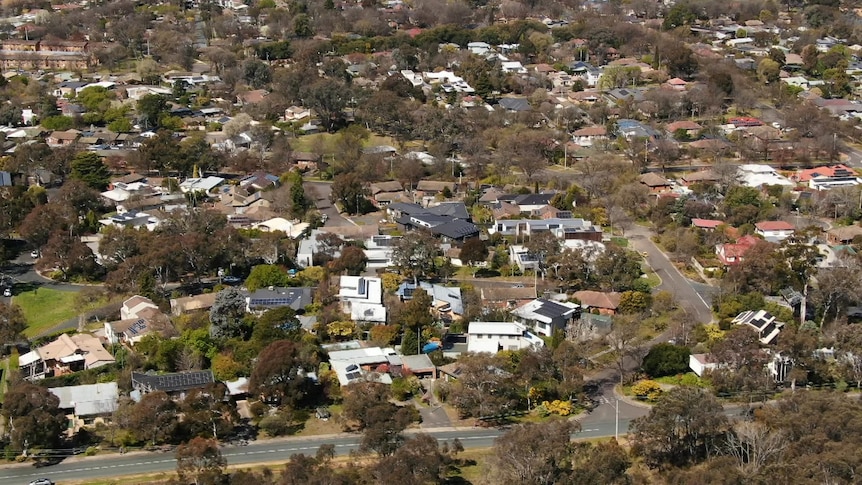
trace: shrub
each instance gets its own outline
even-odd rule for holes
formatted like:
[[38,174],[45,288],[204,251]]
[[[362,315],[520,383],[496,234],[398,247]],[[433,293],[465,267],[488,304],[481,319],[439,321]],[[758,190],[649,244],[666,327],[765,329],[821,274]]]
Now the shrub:
[[537,409],[540,415],[545,416],[552,414],[556,414],[560,416],[567,416],[571,415],[573,411],[573,407],[570,401],[555,400],[553,401],[543,401],[541,405]]
[[662,393],[661,385],[657,382],[652,380],[641,380],[634,384],[631,389],[632,393],[639,399],[649,401],[656,401]]
[[642,365],[643,370],[651,377],[659,377],[684,373],[688,370],[690,352],[688,348],[668,343],[659,343],[650,349],[649,353],[645,356]]

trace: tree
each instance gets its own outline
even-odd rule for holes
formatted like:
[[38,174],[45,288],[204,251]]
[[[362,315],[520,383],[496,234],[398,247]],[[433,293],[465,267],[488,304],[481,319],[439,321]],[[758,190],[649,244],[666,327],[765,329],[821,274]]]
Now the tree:
[[439,252],[439,247],[436,239],[428,231],[416,230],[408,233],[394,243],[392,254],[393,265],[403,274],[414,279],[414,283],[418,284],[418,280],[433,272],[435,268],[435,258]]
[[778,81],[781,68],[780,64],[774,60],[769,58],[764,58],[759,62],[757,69],[757,75],[760,80],[766,84],[774,83]]
[[164,391],[154,391],[144,395],[138,403],[134,404],[129,419],[129,427],[135,434],[139,441],[150,441],[154,447],[157,443],[174,442],[181,437],[178,431],[180,426],[177,413],[178,405]]
[[690,350],[686,347],[662,342],[652,347],[643,359],[642,368],[648,375],[654,378],[684,373],[688,370]]
[[245,285],[248,290],[253,292],[261,288],[265,288],[271,286],[288,286],[291,279],[288,273],[280,266],[273,264],[267,264],[265,265],[257,265],[253,267],[246,280]]
[[562,246],[559,239],[550,231],[543,231],[531,235],[525,246],[530,253],[536,255],[541,259],[553,258],[561,253]]
[[345,212],[356,215],[362,213],[362,208],[365,204],[369,191],[365,184],[356,173],[346,173],[338,175],[334,178],[330,196],[331,202],[340,204]]
[[348,245],[342,249],[340,256],[331,263],[331,269],[337,273],[344,271],[349,275],[360,275],[365,269],[368,262],[368,258],[362,249],[353,245]]
[[236,288],[228,288],[218,293],[212,306],[210,312],[211,325],[210,330],[211,335],[215,338],[225,338],[242,337],[248,332],[244,320],[246,304],[245,298]]
[[612,329],[606,338],[610,346],[611,351],[614,357],[621,384],[625,383],[626,371],[626,360],[633,357],[639,352],[642,339],[640,335],[639,319],[632,316],[623,316],[619,315],[614,317],[612,324]]
[[20,381],[11,385],[5,395],[2,407],[2,414],[8,426],[7,429],[13,450],[23,450],[27,448],[44,448],[53,449],[59,446],[61,433],[66,425],[65,413],[59,409],[59,398],[50,392],[47,388],[35,385],[25,381]]
[[101,191],[105,190],[110,180],[110,173],[107,166],[103,162],[101,156],[93,152],[79,152],[71,162],[71,177],[85,183],[93,189]]
[[20,341],[24,340],[23,332],[27,327],[27,322],[20,307],[14,304],[7,304],[0,302],[0,341],[5,346],[0,350],[0,354],[5,355],[9,347]]
[[262,350],[250,377],[250,390],[263,397],[266,401],[278,403],[293,407],[313,397],[316,390],[314,382],[308,377],[308,373],[315,369],[318,363],[317,354],[303,349],[302,344],[287,340],[281,340],[272,343]]
[[270,67],[259,59],[248,58],[243,65],[244,78],[254,89],[259,89],[270,83],[272,75]]
[[520,388],[512,374],[504,369],[505,364],[501,356],[479,354],[460,357],[458,363],[461,371],[458,379],[452,385],[450,395],[447,400],[455,407],[462,418],[471,417],[486,417],[495,416],[516,409],[520,398],[518,392]]
[[465,241],[461,248],[460,257],[461,261],[472,266],[472,264],[484,262],[487,260],[489,253],[486,243],[477,237],[478,238],[472,238]]
[[342,82],[332,79],[327,78],[318,80],[308,85],[303,90],[302,96],[306,106],[315,110],[319,115],[321,122],[328,132],[331,132],[336,126],[340,125],[343,119],[343,111],[351,97],[349,88]]
[[151,130],[155,130],[159,128],[159,121],[163,115],[168,111],[168,101],[165,96],[154,94],[149,94],[140,98],[137,102],[136,110],[138,114],[140,122],[145,129]]
[[197,437],[187,443],[179,445],[176,450],[177,474],[184,483],[191,481],[196,485],[213,485],[222,483],[224,472],[227,466],[227,460],[222,456],[217,440]]
[[630,426],[630,434],[635,452],[642,456],[650,467],[666,465],[680,466],[702,461],[715,452],[729,428],[727,419],[719,402],[710,394],[699,388],[691,387],[676,387],[663,394],[648,415],[635,419]]
[[451,461],[448,447],[445,443],[441,446],[433,436],[420,432],[404,442],[392,455],[383,458],[372,468],[372,474],[379,483],[397,483],[405,485],[422,485],[430,483],[443,483],[446,478],[448,466]]
[[623,314],[630,314],[641,313],[649,309],[651,305],[651,294],[639,291],[625,291],[620,296],[620,302],[618,308],[619,312]]
[[516,426],[495,440],[490,470],[494,483],[504,483],[516,485],[536,485],[566,483],[566,479],[571,471],[571,455],[572,451],[571,434],[579,428],[575,422],[564,420],[554,420],[539,424],[530,423]]

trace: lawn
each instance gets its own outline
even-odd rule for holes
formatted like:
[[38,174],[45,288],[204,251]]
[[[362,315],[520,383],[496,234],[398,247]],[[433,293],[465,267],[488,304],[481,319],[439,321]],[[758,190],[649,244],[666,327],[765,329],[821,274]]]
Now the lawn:
[[24,332],[27,337],[37,337],[61,322],[74,318],[78,315],[75,299],[78,292],[62,291],[44,288],[40,288],[21,293],[13,297],[13,302],[21,307],[23,313],[28,323],[28,327]]
[[[320,147],[325,154],[334,154],[336,150],[337,135],[328,133],[317,133],[319,134],[304,135],[291,140],[291,148],[297,151],[310,152],[314,152],[316,146]],[[393,146],[397,146],[396,142],[390,137],[371,134],[368,139],[363,142],[363,147],[386,145]]]

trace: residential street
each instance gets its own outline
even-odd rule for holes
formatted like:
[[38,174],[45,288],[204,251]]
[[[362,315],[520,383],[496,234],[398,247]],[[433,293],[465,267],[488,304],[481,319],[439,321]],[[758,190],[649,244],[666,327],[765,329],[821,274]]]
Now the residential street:
[[671,292],[681,306],[693,320],[699,323],[710,323],[713,317],[709,302],[711,296],[707,285],[695,284],[683,276],[668,258],[651,240],[651,231],[646,227],[635,225],[628,231],[627,236],[633,248],[641,253],[646,253],[647,264],[658,274],[662,281],[658,288]]
[[324,225],[328,227],[336,227],[354,225],[352,221],[342,216],[331,202],[330,199],[332,185],[331,182],[304,181],[303,186],[306,192],[307,196],[313,200],[317,209],[322,213],[327,215],[328,219]]

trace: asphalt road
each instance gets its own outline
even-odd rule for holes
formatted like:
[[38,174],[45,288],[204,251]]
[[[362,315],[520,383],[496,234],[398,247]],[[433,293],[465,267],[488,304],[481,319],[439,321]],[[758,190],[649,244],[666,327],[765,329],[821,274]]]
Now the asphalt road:
[[321,213],[325,214],[329,217],[324,225],[326,227],[334,227],[355,225],[354,223],[342,216],[331,202],[330,199],[332,184],[329,182],[304,181],[303,186],[307,196],[313,199],[316,207]]
[[[129,475],[175,472],[176,464],[173,454],[157,452],[137,452],[123,455],[72,458],[60,464],[42,468],[36,468],[29,464],[0,467],[0,483],[7,485],[27,484],[32,480],[42,477],[52,479],[61,485],[65,480],[77,482]],[[358,448],[359,435],[337,435],[333,436],[293,438],[253,442],[246,446],[224,446],[221,451],[230,466],[248,466],[264,463],[278,463],[287,461],[290,456],[297,454],[313,455],[321,444],[333,444],[337,454],[344,455]],[[484,448],[492,446],[494,441],[505,430],[478,428],[424,430],[441,441],[451,441],[456,438],[460,439],[465,448]],[[573,438],[592,438],[613,436],[615,432],[615,418],[590,419],[597,414],[594,410],[593,415],[588,415],[582,422],[582,430],[574,434]],[[627,430],[630,420],[621,418],[618,426],[621,434]]]
[[710,323],[714,317],[707,299],[711,297],[709,285],[696,285],[682,275],[668,258],[651,240],[651,231],[647,228],[640,226],[635,226],[628,231],[627,236],[633,248],[641,253],[645,253],[647,262],[662,280],[659,289],[669,291],[675,298],[682,308],[686,310],[687,314],[699,323]]

